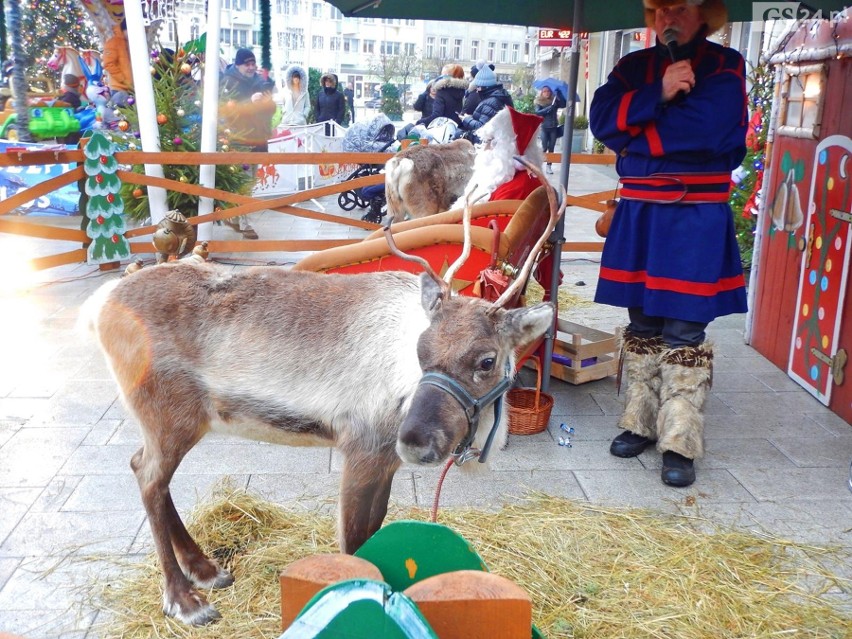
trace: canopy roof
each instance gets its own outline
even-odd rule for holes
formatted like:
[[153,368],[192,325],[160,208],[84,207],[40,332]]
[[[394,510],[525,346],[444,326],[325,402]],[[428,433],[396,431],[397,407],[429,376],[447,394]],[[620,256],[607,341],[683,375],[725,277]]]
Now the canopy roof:
[[[456,0],[326,0],[347,16],[438,20],[521,25],[538,27],[571,28],[574,9],[574,0],[489,0],[485,2],[460,2]],[[582,31],[596,32],[644,26],[642,0],[598,0],[598,2],[584,2]],[[753,21],[755,6],[774,7],[787,4],[796,17],[809,17],[801,13],[809,8],[822,13],[816,17],[828,18],[832,12],[837,12],[849,5],[849,0],[816,0],[808,2],[791,2],[755,3],[751,0],[726,0],[730,22]]]

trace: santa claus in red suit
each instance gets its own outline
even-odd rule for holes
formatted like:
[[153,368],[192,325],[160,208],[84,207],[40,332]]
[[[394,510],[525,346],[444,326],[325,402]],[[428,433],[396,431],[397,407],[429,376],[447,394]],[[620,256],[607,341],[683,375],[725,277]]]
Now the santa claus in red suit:
[[514,160],[514,156],[521,155],[538,167],[543,163],[543,153],[537,141],[537,132],[543,120],[540,116],[518,112],[511,107],[505,107],[475,133],[481,142],[477,144],[473,174],[466,187],[464,193],[451,208],[463,208],[470,194],[473,201],[491,201],[507,199],[524,199],[542,184],[538,178],[529,174],[523,166]]

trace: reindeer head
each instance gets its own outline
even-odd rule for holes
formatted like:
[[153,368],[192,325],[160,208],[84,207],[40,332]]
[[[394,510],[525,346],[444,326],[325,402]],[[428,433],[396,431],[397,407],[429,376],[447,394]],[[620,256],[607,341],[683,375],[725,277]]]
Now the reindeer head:
[[549,224],[529,254],[513,284],[492,304],[477,298],[453,296],[450,283],[454,274],[468,256],[470,248],[470,200],[465,209],[465,245],[460,257],[447,271],[442,281],[424,259],[403,255],[396,247],[389,229],[384,232],[392,251],[401,257],[420,262],[426,271],[421,277],[422,304],[430,320],[430,325],[419,337],[417,352],[423,375],[399,432],[396,452],[405,461],[426,465],[438,464],[453,453],[458,461],[465,458],[475,440],[479,446],[485,439],[482,433],[477,433],[480,412],[487,409],[510,388],[515,368],[514,352],[520,346],[531,343],[554,324],[554,307],[549,303],[526,308],[506,309],[525,284],[532,267],[565,207],[565,197],[559,203],[554,190],[543,177],[539,168],[517,158],[540,177],[542,184],[547,185],[551,211]]
[[514,375],[514,349],[533,341],[554,324],[553,307],[549,304],[508,310],[476,298],[446,295],[427,273],[421,276],[422,302],[430,318],[430,325],[421,335],[418,342],[418,359],[424,374],[398,435],[397,452],[403,460],[423,465],[437,464],[445,459],[463,444],[462,449],[471,445],[476,434],[481,440],[488,430],[476,431],[480,411],[485,410],[507,390]]

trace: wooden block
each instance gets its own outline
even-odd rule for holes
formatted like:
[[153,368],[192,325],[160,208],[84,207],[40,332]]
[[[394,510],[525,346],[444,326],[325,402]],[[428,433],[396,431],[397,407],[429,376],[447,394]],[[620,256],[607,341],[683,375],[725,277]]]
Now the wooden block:
[[312,597],[325,587],[349,579],[367,579],[384,581],[380,571],[371,562],[349,555],[337,553],[312,555],[292,563],[280,573],[282,630],[286,630]]
[[501,576],[482,571],[464,570],[436,575],[412,585],[404,592],[416,605],[440,639],[515,639],[530,636],[532,625],[532,604],[529,595],[515,583]]

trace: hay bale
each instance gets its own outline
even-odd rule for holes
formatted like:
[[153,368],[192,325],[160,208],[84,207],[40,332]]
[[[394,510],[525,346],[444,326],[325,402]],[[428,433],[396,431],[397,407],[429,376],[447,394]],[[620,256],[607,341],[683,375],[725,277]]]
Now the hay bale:
[[[491,571],[516,583],[531,596],[534,622],[548,639],[594,637],[706,639],[722,637],[848,637],[850,616],[832,596],[844,592],[847,606],[852,584],[825,567],[830,561],[839,567],[850,561],[849,549],[823,548],[721,528],[701,518],[674,517],[646,511],[599,507],[533,493],[524,503],[508,506],[496,513],[457,509],[440,511],[439,521],[466,537]],[[114,578],[92,584],[91,604],[101,610],[92,635],[103,638],[146,639],[153,636],[245,639],[280,635],[278,571],[306,555],[337,552],[333,517],[280,507],[241,491],[230,491],[197,509],[189,529],[206,552],[225,557],[237,580],[232,588],[206,593],[224,617],[218,624],[193,630],[161,615],[162,576],[154,557]],[[429,519],[428,509],[396,509],[387,519]]]

